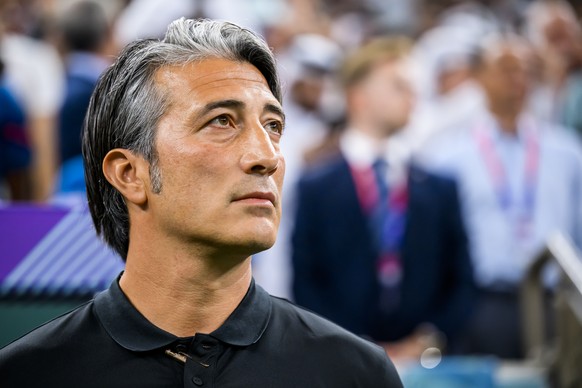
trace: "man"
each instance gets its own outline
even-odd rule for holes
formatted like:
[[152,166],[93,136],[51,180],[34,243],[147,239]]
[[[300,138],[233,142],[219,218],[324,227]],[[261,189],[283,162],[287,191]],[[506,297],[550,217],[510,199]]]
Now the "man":
[[533,113],[525,109],[530,87],[530,68],[531,52],[528,45],[519,37],[511,35],[490,37],[484,41],[477,57],[475,75],[486,96],[487,113],[474,119],[470,126],[452,131],[431,143],[425,155],[427,164],[439,171],[449,174],[458,180],[464,217],[468,232],[479,292],[479,299],[464,342],[465,352],[491,354],[510,359],[523,357],[521,323],[517,290],[530,262],[552,232],[560,231],[569,235],[580,248],[582,240],[582,152],[578,140],[561,129],[537,119]]
[[0,354],[0,380],[3,386],[74,386],[125,387],[131,386],[304,387],[401,387],[401,382],[383,350],[284,300],[273,298],[252,282],[250,255],[270,247],[274,242],[279,222],[284,160],[278,149],[284,123],[280,90],[274,59],[265,43],[249,31],[227,22],[179,20],[171,24],[163,41],[142,40],[129,45],[99,81],[88,110],[83,143],[89,204],[97,232],[126,260],[126,269],[111,288],[80,308],[45,325],[3,349]]
[[105,56],[109,35],[109,23],[102,5],[92,1],[78,1],[66,9],[59,21],[58,27],[62,38],[62,44],[65,51],[66,83],[64,100],[59,111],[59,157],[60,175],[55,188],[56,196],[64,198],[68,196],[75,197],[75,193],[80,197],[85,197],[85,187],[81,149],[81,132],[84,118],[89,104],[90,98],[100,75],[111,63]]
[[406,39],[377,39],[352,54],[345,62],[341,74],[346,89],[348,125],[340,140],[338,156],[308,170],[299,182],[297,212],[293,237],[294,293],[296,301],[358,334],[367,336],[381,343],[391,342],[386,349],[396,356],[417,357],[431,344],[426,342],[427,327],[430,335],[444,333],[452,343],[455,332],[462,324],[470,309],[472,284],[471,271],[454,182],[427,173],[416,167],[408,169],[400,148],[392,142],[394,135],[406,124],[412,108],[414,97],[408,75],[410,64],[407,60],[410,44]]

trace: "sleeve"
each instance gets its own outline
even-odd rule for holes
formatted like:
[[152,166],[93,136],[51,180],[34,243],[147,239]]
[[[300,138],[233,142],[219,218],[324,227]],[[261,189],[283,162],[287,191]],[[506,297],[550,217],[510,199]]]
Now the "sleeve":
[[352,383],[348,386],[355,386],[367,388],[402,388],[403,384],[396,368],[391,360],[387,355],[383,348],[366,340],[364,344],[352,345],[350,355],[338,356],[343,358],[344,362],[342,371],[336,371],[336,373],[347,373],[348,375],[343,378],[346,383]]
[[371,381],[369,387],[403,388],[403,385],[401,379],[394,365],[385,352],[383,348],[379,348],[380,353],[378,357],[378,371],[377,375],[381,381],[381,383],[377,381]]

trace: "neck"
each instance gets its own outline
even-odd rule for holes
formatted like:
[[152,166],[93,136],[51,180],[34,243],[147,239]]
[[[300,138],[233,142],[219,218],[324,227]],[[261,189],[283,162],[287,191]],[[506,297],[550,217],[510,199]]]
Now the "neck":
[[[179,337],[193,336],[197,333],[210,333],[220,327],[243,299],[250,285],[252,276],[250,262],[250,257],[240,260],[230,260],[230,263],[220,262],[221,258],[181,252],[162,253],[148,245],[148,249],[139,249],[131,244],[124,273],[120,280],[120,286],[133,305],[152,323],[158,327]],[[139,252],[138,256],[132,252]]]
[[369,122],[366,120],[353,120],[349,122],[349,125],[347,126],[363,133],[377,140],[381,141],[389,138],[398,131],[398,128],[383,128],[379,126]]
[[490,105],[490,112],[493,116],[497,122],[501,130],[506,133],[514,135],[517,134],[518,127],[518,123],[519,111],[500,108],[498,109]]

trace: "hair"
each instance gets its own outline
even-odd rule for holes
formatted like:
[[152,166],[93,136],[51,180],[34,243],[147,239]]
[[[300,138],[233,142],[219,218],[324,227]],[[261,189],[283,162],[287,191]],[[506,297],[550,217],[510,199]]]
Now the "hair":
[[561,0],[546,1],[536,0],[529,5],[526,9],[525,16],[524,35],[533,45],[538,47],[543,45],[545,41],[544,32],[545,27],[557,17],[560,17],[568,21],[573,28],[579,28],[575,10],[569,2]]
[[392,37],[375,38],[363,46],[357,49],[346,57],[340,69],[340,76],[342,85],[347,89],[353,86],[366,78],[375,66],[384,62],[398,60],[408,55],[412,48],[413,43],[409,38],[402,36]]
[[157,153],[155,147],[156,128],[160,119],[168,109],[170,91],[155,83],[154,76],[159,69],[166,66],[185,64],[215,58],[248,62],[257,68],[265,78],[270,90],[278,101],[283,101],[274,56],[264,40],[251,31],[231,23],[208,20],[196,20],[180,18],[170,24],[163,40],[151,39],[135,41],[124,48],[115,62],[101,77],[93,93],[84,123],[82,146],[89,208],[97,234],[125,260],[128,252],[130,223],[128,211],[124,198],[105,178],[102,168],[103,159],[109,151],[115,148],[126,149],[144,158],[150,165],[149,173],[152,181],[152,191],[159,193],[162,189],[161,174],[157,166]]
[[530,48],[530,43],[523,37],[511,31],[500,31],[487,34],[476,47],[471,58],[471,67],[475,73],[483,69],[492,53],[494,53],[502,48],[507,46],[518,47],[525,50]]
[[65,45],[67,50],[80,51],[95,52],[102,48],[107,39],[109,31],[109,24],[104,10],[101,4],[93,1],[80,1],[69,7],[60,20],[59,26],[62,33]]

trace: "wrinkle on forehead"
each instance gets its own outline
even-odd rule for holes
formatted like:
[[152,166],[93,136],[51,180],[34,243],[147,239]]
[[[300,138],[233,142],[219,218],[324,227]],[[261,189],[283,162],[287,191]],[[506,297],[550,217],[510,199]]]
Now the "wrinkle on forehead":
[[[183,85],[187,74],[188,82],[194,84],[198,87],[207,85],[212,83],[231,80],[236,81],[244,80],[258,83],[267,86],[267,81],[259,70],[248,62],[214,58],[177,65],[171,65],[165,66],[159,69],[156,75],[156,81],[164,83]],[[188,73],[183,72],[190,67],[192,71]]]
[[201,124],[198,120],[204,120],[204,107],[215,102],[231,100],[238,101],[248,109],[265,111],[265,106],[273,106],[282,112],[282,108],[270,89],[261,72],[248,62],[226,60],[222,59],[209,59],[207,60],[180,65],[167,66],[159,69],[156,75],[156,82],[159,88],[163,88],[167,92],[169,105],[164,120],[171,116],[180,117],[186,128],[194,128]]
[[264,77],[260,71],[250,63],[243,61],[236,61],[218,58],[213,58],[200,61],[177,65],[170,65],[160,68],[155,75],[155,81],[158,86],[169,90],[170,98],[178,96],[192,96],[193,99],[197,94],[207,92],[213,89],[219,90],[222,88],[228,89],[243,82],[246,83],[246,87],[260,90],[270,95],[276,100]]

